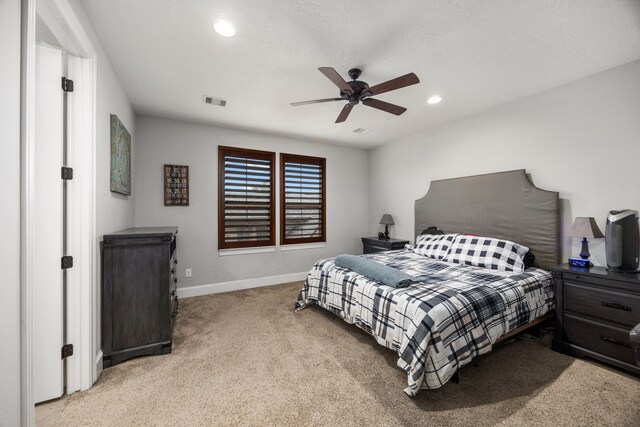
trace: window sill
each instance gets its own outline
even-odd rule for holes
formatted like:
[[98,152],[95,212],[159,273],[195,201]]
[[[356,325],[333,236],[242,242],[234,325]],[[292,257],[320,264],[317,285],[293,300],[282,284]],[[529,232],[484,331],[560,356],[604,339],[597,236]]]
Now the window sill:
[[225,256],[240,255],[249,254],[264,253],[275,252],[275,246],[267,246],[263,247],[248,248],[230,249],[226,249],[218,250],[219,256]]
[[320,242],[316,243],[311,243],[295,244],[281,245],[280,248],[281,251],[304,250],[307,249],[316,249],[325,248],[326,246],[326,242]]

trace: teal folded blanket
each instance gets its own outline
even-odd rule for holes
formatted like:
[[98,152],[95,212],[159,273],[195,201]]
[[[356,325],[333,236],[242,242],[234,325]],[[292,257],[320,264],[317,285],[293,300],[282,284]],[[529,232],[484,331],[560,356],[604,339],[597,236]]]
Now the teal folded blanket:
[[339,255],[335,260],[335,265],[339,267],[352,270],[370,279],[388,286],[399,288],[403,288],[415,283],[419,283],[415,279],[402,271],[364,257],[351,255]]

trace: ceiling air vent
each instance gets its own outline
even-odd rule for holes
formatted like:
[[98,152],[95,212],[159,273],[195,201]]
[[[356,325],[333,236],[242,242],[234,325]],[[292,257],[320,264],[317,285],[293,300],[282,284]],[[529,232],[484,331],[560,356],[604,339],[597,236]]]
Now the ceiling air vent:
[[371,131],[371,129],[359,128],[355,129],[352,132],[360,134],[366,133]]
[[203,102],[206,104],[224,107],[226,106],[227,101],[222,99],[204,95]]

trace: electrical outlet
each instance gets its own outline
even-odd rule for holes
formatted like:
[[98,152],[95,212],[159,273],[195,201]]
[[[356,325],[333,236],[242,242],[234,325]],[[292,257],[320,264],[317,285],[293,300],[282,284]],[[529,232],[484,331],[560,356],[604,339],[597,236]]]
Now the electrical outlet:
[[189,268],[185,270],[185,277],[189,278],[192,277],[192,269]]

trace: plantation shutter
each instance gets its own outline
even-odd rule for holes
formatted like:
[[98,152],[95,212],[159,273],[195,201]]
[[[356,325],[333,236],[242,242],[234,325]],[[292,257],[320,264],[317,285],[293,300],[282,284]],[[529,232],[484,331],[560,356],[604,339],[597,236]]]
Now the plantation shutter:
[[286,154],[280,154],[281,195],[280,199],[281,237],[281,244],[289,244],[319,242],[326,242],[325,173],[325,159],[321,158]]
[[254,247],[261,246],[270,246],[275,244],[275,209],[274,172],[275,154],[271,152],[258,151],[227,147],[219,147],[218,157],[219,167],[218,200],[219,249]]

